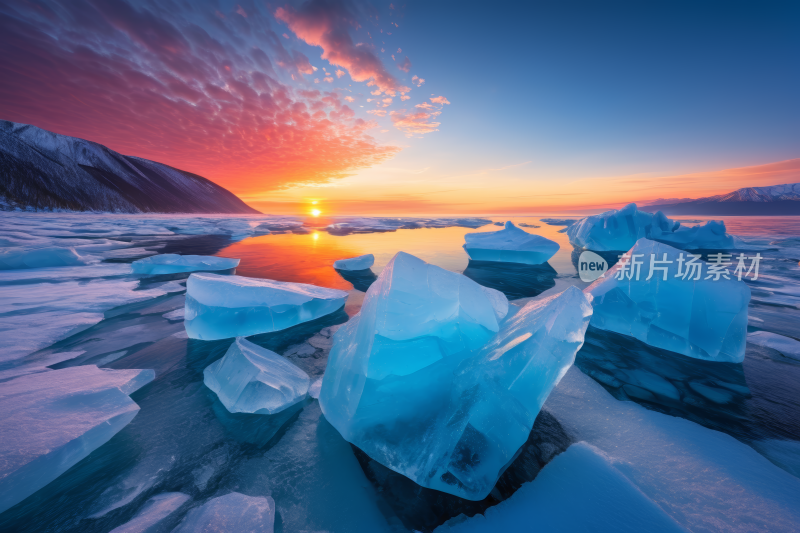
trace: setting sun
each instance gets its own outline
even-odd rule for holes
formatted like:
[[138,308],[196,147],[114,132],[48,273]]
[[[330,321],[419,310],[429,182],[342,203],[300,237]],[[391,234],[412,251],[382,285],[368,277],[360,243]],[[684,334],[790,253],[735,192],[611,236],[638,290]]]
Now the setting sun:
[[312,208],[311,213],[314,217],[318,217],[321,213],[322,212],[318,209],[313,209]]

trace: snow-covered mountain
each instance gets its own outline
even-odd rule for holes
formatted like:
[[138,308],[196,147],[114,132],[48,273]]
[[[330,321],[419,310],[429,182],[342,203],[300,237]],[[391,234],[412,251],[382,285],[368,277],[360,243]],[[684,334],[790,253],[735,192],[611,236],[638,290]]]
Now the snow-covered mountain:
[[0,209],[19,208],[41,210],[61,209],[65,210],[140,213],[228,213],[246,214],[258,213],[229,191],[200,176],[145,159],[123,155],[96,143],[47,131],[33,126],[0,120]]
[[669,215],[800,215],[800,183],[762,187],[752,187],[744,188],[725,194],[696,199],[688,199],[674,203],[652,202],[640,209],[652,212],[660,210]]

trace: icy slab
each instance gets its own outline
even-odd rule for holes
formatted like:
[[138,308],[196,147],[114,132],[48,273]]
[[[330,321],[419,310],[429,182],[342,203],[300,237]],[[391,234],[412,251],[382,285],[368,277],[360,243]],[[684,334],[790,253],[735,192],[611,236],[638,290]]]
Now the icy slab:
[[790,440],[767,439],[765,440],[751,442],[751,446],[767,458],[773,463],[790,473],[796,477],[800,478],[800,441]]
[[54,247],[43,247],[45,248],[27,249],[13,248],[0,252],[0,270],[28,269],[54,267],[86,265],[89,261],[78,254],[74,248]]
[[233,492],[226,495],[212,499],[200,507],[191,510],[173,533],[218,533],[225,532],[270,533],[274,532],[275,504],[271,497],[253,497]]
[[623,208],[584,218],[568,227],[566,232],[572,245],[579,248],[596,251],[622,251],[630,249],[639,239],[646,238],[663,242],[684,250],[694,250],[701,249],[720,250],[744,247],[744,243],[727,233],[724,222],[709,221],[704,226],[683,227],[680,222],[669,219],[660,210],[654,214],[638,210],[635,204],[629,204]]
[[570,226],[579,220],[577,219],[550,218],[543,218],[539,220],[549,225],[560,226]]
[[192,273],[188,279],[185,309],[185,325],[189,338],[211,340],[251,335],[282,330],[323,316],[338,310],[343,306],[348,296],[348,292],[305,284],[243,277]]
[[320,378],[310,385],[309,390],[309,395],[311,398],[318,399],[321,389],[323,378]]
[[800,341],[781,335],[765,331],[757,331],[747,334],[746,341],[751,343],[776,350],[786,357],[800,361]]
[[189,495],[178,492],[160,494],[150,498],[130,521],[112,530],[111,533],[156,533],[163,520],[179,508],[190,499]]
[[471,533],[528,531],[534,523],[536,531],[555,532],[605,531],[618,533],[669,532],[679,533],[686,531],[649,499],[616,468],[610,458],[593,446],[580,442],[573,445],[546,465],[533,481],[525,484],[508,499],[488,509],[485,514],[467,518],[462,515],[436,529],[434,533]]
[[232,413],[275,414],[284,410],[308,397],[310,380],[307,374],[283,357],[265,348],[260,347],[242,338],[237,338],[222,358],[208,366],[204,371],[204,382],[208,388],[215,392],[224,406]]
[[512,222],[507,221],[503,230],[493,232],[469,233],[465,235],[466,242],[463,246],[469,256],[472,260],[516,263],[535,265],[546,263],[561,247],[555,242],[538,235],[530,234],[518,228]]
[[503,322],[509,308],[499,306],[485,295],[487,290],[464,277],[435,267],[407,254],[399,252],[368,291],[361,312],[337,331],[323,380],[319,401],[327,420],[347,439],[375,460],[423,486],[473,500],[483,500],[528,437],[539,409],[552,388],[573,362],[589,320],[592,308],[581,291],[573,287],[552,298],[533,302]]
[[[640,260],[646,263],[637,279],[634,271],[624,275],[624,279],[617,279],[621,268],[628,268],[621,262],[584,290],[593,297],[594,312],[591,322],[592,326],[634,337],[650,345],[699,359],[738,363],[744,359],[750,289],[745,283],[732,276],[728,279],[707,279],[705,267],[698,281],[692,276],[684,278],[678,274],[679,268],[688,269],[677,260],[683,252],[670,246],[642,238],[629,252],[630,256],[642,253]],[[650,258],[663,262],[664,258],[672,263],[655,265],[667,271],[654,271],[652,279],[646,280]]]
[[644,494],[682,527],[690,531],[712,531],[742,533],[755,531],[796,532],[800,523],[800,480],[774,465],[749,446],[726,434],[708,429],[693,422],[647,409],[633,402],[616,400],[597,383],[573,366],[552,392],[543,409],[553,415],[569,434],[596,447],[609,457],[611,464]]
[[478,228],[493,223],[489,220],[478,218],[438,219],[424,218],[378,218],[356,217],[338,217],[335,223],[329,225],[324,229],[329,233],[335,235],[345,235],[356,233],[393,232],[402,229],[436,228],[457,227]]
[[155,378],[153,370],[108,370],[89,365],[24,375],[0,385],[0,410],[3,414],[0,424],[0,488],[0,512],[12,507],[52,481],[104,443],[131,421],[140,408],[127,396]]
[[217,271],[233,269],[239,265],[239,259],[210,256],[167,254],[161,254],[134,261],[131,265],[131,271],[135,274],[147,274],[152,275],[204,271]]
[[347,259],[343,259],[335,261],[333,267],[339,270],[355,271],[368,269],[374,265],[374,254],[367,254],[360,256]]

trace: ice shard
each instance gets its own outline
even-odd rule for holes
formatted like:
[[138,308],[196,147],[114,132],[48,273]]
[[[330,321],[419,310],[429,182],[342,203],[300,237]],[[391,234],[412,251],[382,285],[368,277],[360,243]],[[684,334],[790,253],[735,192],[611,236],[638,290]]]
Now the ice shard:
[[328,421],[349,441],[380,463],[424,486],[473,500],[484,499],[527,438],[536,417],[549,392],[573,362],[589,320],[592,308],[583,293],[574,287],[547,299],[534,301],[514,314],[486,298],[470,280],[426,264],[413,256],[398,253],[369,290],[360,314],[341,327],[335,336],[318,401]]
[[237,338],[223,357],[207,367],[204,372],[204,382],[208,388],[215,392],[224,406],[232,413],[275,414],[305,399],[308,395],[310,380],[307,374],[285,358],[267,349],[254,344],[243,338]]
[[88,263],[87,259],[81,256],[71,247],[61,247],[52,246],[32,249],[22,248],[13,248],[0,252],[0,270],[9,270],[84,265]]
[[158,533],[161,529],[164,519],[174,512],[189,500],[190,496],[186,494],[178,492],[172,493],[163,493],[150,498],[131,520],[113,530],[109,533]]
[[465,235],[466,242],[463,246],[471,260],[516,263],[538,265],[547,262],[559,249],[559,245],[555,242],[541,236],[528,233],[518,228],[512,222],[507,221],[503,230],[492,232],[470,233]]
[[270,533],[274,532],[275,510],[275,503],[271,497],[255,497],[233,492],[226,495],[212,499],[200,507],[191,510],[173,533],[247,532],[252,533]]
[[374,262],[374,254],[367,254],[364,255],[347,259],[336,260],[333,265],[335,269],[342,270],[354,271],[367,269],[373,266]]
[[181,273],[203,271],[221,271],[233,269],[238,266],[240,260],[229,258],[210,256],[167,254],[161,254],[134,261],[131,265],[131,272],[137,274],[147,274],[151,275]]
[[185,325],[188,336],[195,339],[214,340],[277,331],[324,316],[341,308],[349,294],[343,291],[304,284],[207,273],[200,274],[194,273],[188,278],[185,308]]
[[687,266],[692,256],[668,245],[641,238],[628,253],[631,259],[623,259],[585,290],[591,296],[594,310],[591,323],[594,327],[634,337],[650,345],[699,359],[738,363],[744,359],[750,288],[727,270],[718,276],[709,270],[710,263],[694,259],[695,267]]
[[55,479],[108,440],[132,420],[139,410],[138,406],[128,395],[154,379],[154,370],[110,370],[88,365],[25,375],[3,383],[0,389],[0,456],[0,512],[12,507]]
[[681,226],[680,222],[669,219],[660,210],[654,214],[638,210],[636,204],[631,203],[619,210],[613,210],[581,219],[567,228],[566,232],[572,245],[578,248],[596,251],[620,251],[629,250],[641,237],[663,242],[684,250],[721,250],[742,247],[742,242],[727,233],[724,222],[710,221],[701,226],[687,227]]

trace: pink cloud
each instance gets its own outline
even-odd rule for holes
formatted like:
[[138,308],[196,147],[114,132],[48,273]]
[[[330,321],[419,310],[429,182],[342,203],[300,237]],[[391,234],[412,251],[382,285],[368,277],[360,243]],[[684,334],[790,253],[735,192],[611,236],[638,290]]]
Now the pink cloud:
[[410,69],[411,67],[411,63],[408,57],[406,56],[404,60],[402,62],[397,64],[398,68],[403,71],[407,73]]
[[338,78],[342,78],[340,77],[344,76],[345,72],[340,69],[337,69],[335,73],[337,77]]
[[330,83],[332,83],[334,80],[335,79],[331,76],[329,75],[324,77],[323,81]]
[[419,104],[418,104],[414,107],[427,110],[433,109],[435,107],[430,104],[426,102],[424,102]]
[[401,95],[400,98],[401,101],[405,101],[410,99],[411,97],[407,95]]
[[236,13],[237,13],[242,16],[242,17],[247,18],[248,16],[244,9],[239,5],[237,5]]
[[405,133],[408,138],[416,134],[420,135],[437,131],[441,123],[430,120],[439,114],[437,113],[430,113],[423,111],[412,113],[407,113],[404,109],[399,111],[392,111],[390,114],[392,121],[397,129]]
[[451,103],[443,96],[438,96],[436,97],[431,97],[430,99],[432,103],[444,105],[447,104],[449,105]]
[[393,96],[399,85],[396,79],[388,73],[380,60],[367,46],[354,43],[349,33],[350,29],[359,26],[357,20],[348,7],[342,1],[309,0],[296,9],[288,5],[278,8],[275,12],[275,17],[286,23],[295,34],[309,45],[321,47],[323,51],[321,58],[347,70],[353,80],[358,82],[371,81],[383,92]]
[[294,183],[323,182],[384,161],[399,150],[395,147],[381,145],[364,132],[377,126],[374,122],[357,119],[338,94],[312,90],[280,82],[272,66],[280,62],[308,74],[307,57],[285,50],[281,36],[269,29],[269,21],[254,7],[245,16],[216,17],[212,8],[203,20],[185,3],[155,15],[144,6],[133,7],[123,2],[99,3],[64,2],[62,16],[49,19],[34,3],[0,4],[0,50],[8,51],[0,62],[0,117],[97,142],[125,154],[147,158],[210,178],[240,195],[253,195]]
[[387,111],[382,109],[374,109],[372,110],[368,110],[367,113],[375,115],[380,117],[384,117],[387,115]]
[[415,76],[412,76],[412,83],[416,85],[417,87],[421,87],[425,82],[425,79],[421,78],[420,79],[417,75],[413,75]]
[[355,99],[354,97],[350,96],[346,96],[345,95],[344,100],[350,103],[352,103]]

